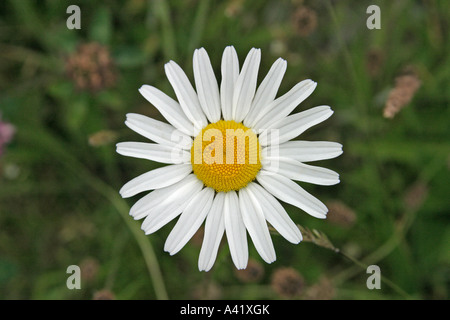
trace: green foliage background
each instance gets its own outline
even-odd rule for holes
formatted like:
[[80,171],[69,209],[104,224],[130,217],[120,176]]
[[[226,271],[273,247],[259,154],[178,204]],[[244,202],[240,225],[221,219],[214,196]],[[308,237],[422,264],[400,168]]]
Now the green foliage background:
[[[0,107],[3,120],[14,124],[17,133],[0,160],[0,299],[92,299],[97,290],[108,289],[119,299],[186,299],[209,298],[234,299],[281,299],[270,285],[274,271],[282,267],[293,267],[304,277],[305,291],[326,276],[333,283],[335,299],[447,299],[449,292],[450,241],[449,216],[450,121],[449,3],[443,0],[413,1],[303,1],[317,13],[318,27],[307,37],[298,36],[292,24],[292,14],[302,1],[272,0],[212,1],[203,0],[59,1],[0,1]],[[228,45],[234,45],[242,62],[251,47],[262,48],[260,81],[278,56],[288,59],[288,68],[279,94],[286,92],[299,81],[310,78],[318,82],[317,90],[296,111],[327,103],[335,112],[331,119],[303,134],[302,139],[338,141],[344,145],[344,154],[319,164],[340,172],[341,183],[330,188],[304,184],[306,189],[323,201],[340,200],[355,211],[357,217],[354,226],[345,227],[313,218],[291,206],[285,205],[294,221],[307,228],[320,230],[344,255],[306,241],[296,246],[273,234],[278,261],[270,265],[264,264],[250,244],[251,257],[264,265],[264,277],[253,283],[244,283],[237,277],[226,244],[222,248],[212,272],[200,273],[196,267],[200,246],[193,240],[173,258],[162,249],[173,222],[151,236],[144,236],[139,224],[128,215],[128,209],[139,197],[122,200],[117,191],[128,180],[159,165],[148,161],[123,157],[115,153],[114,142],[95,148],[88,143],[89,136],[103,129],[117,133],[117,141],[136,141],[141,138],[123,124],[127,112],[135,112],[160,117],[156,109],[145,101],[136,90],[143,84],[151,84],[174,96],[164,72],[164,63],[174,60],[182,66],[192,81],[192,56],[194,48],[205,47],[219,76],[222,51]],[[65,60],[80,44],[93,41],[106,45],[115,61],[119,76],[115,87],[93,93],[77,90],[65,72]],[[393,119],[383,119],[382,112],[387,95],[397,75],[407,66],[413,65],[423,83],[411,102]],[[68,265],[79,265],[89,257],[94,258],[99,268],[93,279],[82,281],[82,290],[67,290]],[[365,265],[379,264],[384,279],[381,290],[367,290]],[[408,207],[404,200],[407,189],[418,183],[426,186],[425,199],[415,208]],[[81,7],[81,30],[68,30],[66,7],[75,3]],[[368,30],[366,8],[375,3],[381,8],[381,30]],[[368,73],[367,56],[374,49],[384,57],[376,75]]]

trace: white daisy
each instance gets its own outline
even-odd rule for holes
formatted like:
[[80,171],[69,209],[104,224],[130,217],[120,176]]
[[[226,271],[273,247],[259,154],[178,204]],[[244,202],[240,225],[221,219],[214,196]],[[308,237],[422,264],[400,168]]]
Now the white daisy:
[[178,102],[152,86],[144,85],[138,91],[161,112],[170,124],[136,114],[127,114],[125,125],[155,143],[125,142],[117,143],[117,152],[123,155],[170,164],[144,173],[125,184],[119,192],[125,199],[142,192],[153,190],[134,204],[130,210],[130,215],[136,219],[143,219],[142,228],[146,234],[151,234],[175,218],[181,215],[165,242],[164,250],[172,255],[180,251],[205,221],[204,238],[199,257],[198,266],[200,271],[209,271],[214,264],[220,243],[225,232],[233,262],[238,269],[246,268],[248,260],[247,231],[259,255],[269,264],[277,259],[268,227],[268,223],[291,243],[299,243],[302,239],[301,233],[277,199],[293,205],[318,218],[325,218],[328,210],[324,204],[306,191],[293,180],[323,185],[332,185],[339,182],[339,175],[329,169],[303,164],[307,162],[334,158],[342,153],[342,145],[334,142],[289,141],[311,127],[327,119],[333,112],[329,106],[321,106],[290,115],[293,110],[315,90],[316,83],[310,80],[300,82],[284,95],[275,98],[286,69],[287,62],[279,57],[257,89],[257,78],[261,55],[259,49],[251,48],[240,71],[238,57],[233,46],[228,46],[223,53],[221,69],[222,76],[220,86],[217,81],[207,53],[203,48],[194,51],[193,64],[196,91],[187,76],[175,62],[171,61],[165,65],[166,74],[175,92]]

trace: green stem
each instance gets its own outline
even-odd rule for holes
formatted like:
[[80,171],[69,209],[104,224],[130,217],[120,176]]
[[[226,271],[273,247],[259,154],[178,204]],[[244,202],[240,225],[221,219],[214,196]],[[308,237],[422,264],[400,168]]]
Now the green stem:
[[369,105],[364,97],[363,93],[364,91],[362,85],[363,82],[358,76],[355,65],[353,61],[348,48],[342,36],[338,19],[336,12],[330,0],[326,2],[328,11],[330,16],[333,21],[335,27],[336,33],[336,38],[340,47],[342,51],[347,69],[351,79],[353,83],[353,88],[352,93],[355,97],[356,103],[354,103],[355,108],[355,113],[359,115],[359,119],[363,124],[361,127],[363,130],[366,137],[370,136],[370,124],[368,120],[369,112]]
[[[401,288],[389,279],[384,276],[381,276],[380,280],[392,289],[398,294],[408,299],[412,299],[412,297]],[[367,265],[349,255],[348,255],[343,252],[339,250],[340,251],[335,251],[344,257],[345,258],[349,260],[361,269],[366,271],[369,265]]]
[[168,297],[159,264],[150,241],[140,229],[138,225],[128,216],[129,208],[125,201],[119,196],[118,192],[98,177],[92,175],[78,159],[70,153],[62,146],[62,142],[58,141],[55,137],[43,130],[39,132],[23,127],[20,131],[21,134],[26,134],[28,139],[33,143],[47,150],[49,154],[60,160],[63,165],[76,176],[80,177],[86,185],[90,187],[103,196],[113,205],[125,222],[137,242],[147,267],[155,292],[157,299],[167,301]]
[[[331,1],[327,1],[327,7],[336,29],[336,37],[338,41],[339,45],[342,49],[346,65],[349,73],[354,83],[355,88],[359,88],[360,81],[358,81],[358,78],[354,64],[348,49],[341,35],[337,15]],[[359,90],[355,90],[357,97],[361,97],[358,93]],[[362,99],[359,99],[359,102],[362,102]]]
[[156,16],[161,24],[162,30],[161,29],[162,38],[162,42],[165,58],[167,60],[175,60],[177,59],[176,55],[176,51],[175,38],[173,27],[170,15],[170,9],[166,0],[153,0],[153,7]]
[[152,246],[149,240],[138,226],[130,217],[128,213],[129,209],[128,205],[122,199],[117,196],[117,191],[112,189],[111,187],[99,179],[93,179],[90,177],[85,177],[86,179],[96,191],[104,196],[117,210],[129,229],[132,233],[139,246],[148,270],[156,293],[157,299],[162,300],[167,300],[168,296],[159,266],[158,261]]
[[198,46],[200,42],[202,37],[209,6],[209,0],[203,0],[199,3],[195,19],[193,23],[190,40],[189,44],[189,48],[188,52],[192,52]]
[[[361,269],[366,271],[369,264],[364,263],[353,257],[343,252],[332,243],[325,234],[319,231],[315,230],[311,230],[307,228],[297,225],[301,232],[303,236],[303,241],[312,243],[318,246],[332,251],[340,255],[354,263],[356,271],[359,272]],[[381,280],[383,282],[400,295],[411,300],[411,296],[407,294],[404,290],[387,278],[382,275]],[[338,276],[334,278],[334,281],[339,283],[344,281],[342,280],[347,278],[346,277]],[[270,232],[278,234],[278,233],[274,228],[270,228]]]

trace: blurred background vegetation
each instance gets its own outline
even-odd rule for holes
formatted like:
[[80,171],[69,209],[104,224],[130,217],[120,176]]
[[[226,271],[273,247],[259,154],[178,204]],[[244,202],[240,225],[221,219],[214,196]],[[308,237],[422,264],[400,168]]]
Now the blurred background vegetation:
[[[11,0],[0,2],[0,299],[417,299],[448,299],[450,279],[449,179],[450,159],[450,90],[449,34],[450,13],[448,0],[407,1],[289,0],[157,0],[103,1]],[[122,200],[117,191],[128,180],[159,165],[148,161],[122,157],[115,153],[115,142],[142,139],[124,125],[125,113],[134,112],[161,118],[157,110],[136,91],[143,84],[150,84],[175,97],[164,73],[164,64],[172,59],[180,64],[192,80],[192,55],[195,48],[206,47],[218,77],[222,52],[226,45],[234,45],[242,62],[251,47],[263,49],[259,80],[263,78],[277,57],[288,60],[288,68],[280,90],[281,95],[302,79],[310,78],[318,82],[317,90],[296,111],[327,103],[335,112],[333,117],[305,133],[300,139],[337,141],[344,145],[344,155],[319,163],[340,173],[341,183],[330,188],[304,184],[305,188],[330,206],[329,220],[317,220],[289,205],[284,205],[294,221],[304,227],[305,242],[295,246],[273,234],[278,261],[270,265],[264,264],[250,244],[251,260],[247,271],[235,272],[227,245],[223,245],[213,269],[207,273],[197,271],[197,261],[201,243],[201,232],[179,253],[172,257],[163,251],[164,242],[174,222],[147,237],[127,212],[137,198]],[[379,291],[366,289],[366,265],[379,265],[384,280]],[[66,8],[74,3],[81,8],[81,30],[68,30]],[[381,30],[368,30],[366,8],[374,3],[381,8]],[[68,265],[81,266],[81,290],[69,290],[66,286]]]

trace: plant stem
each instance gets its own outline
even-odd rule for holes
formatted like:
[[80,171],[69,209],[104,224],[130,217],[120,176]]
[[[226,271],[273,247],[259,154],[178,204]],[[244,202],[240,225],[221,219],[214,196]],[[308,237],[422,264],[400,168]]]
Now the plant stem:
[[[408,299],[412,299],[412,297],[401,288],[389,279],[384,276],[381,276],[381,281],[387,285],[397,293],[402,296]],[[365,264],[349,255],[348,255],[340,250],[338,251],[334,251],[341,255],[345,258],[349,260],[359,267],[359,268],[363,270],[367,270],[368,266],[368,265]]]
[[164,52],[165,60],[177,60],[176,52],[175,37],[172,23],[170,15],[170,11],[169,6],[166,0],[153,0],[153,7],[156,16],[160,22],[162,28],[161,32],[163,41],[162,43]]
[[119,195],[117,191],[113,189],[105,182],[99,178],[91,174],[88,170],[76,157],[63,147],[60,141],[44,130],[38,131],[22,127],[20,133],[26,135],[29,140],[34,144],[47,150],[49,154],[60,160],[63,165],[76,176],[80,178],[87,185],[103,196],[113,205],[125,222],[137,242],[145,262],[154,288],[157,299],[162,300],[167,300],[168,296],[160,269],[158,261],[150,241],[135,222],[131,220],[128,214],[129,208],[125,201]]
[[128,213],[129,209],[125,202],[117,196],[116,190],[111,189],[111,187],[100,180],[88,178],[93,188],[99,193],[109,200],[119,213],[134,237],[139,246],[151,278],[157,299],[162,300],[168,300],[168,296],[159,266],[158,261],[152,246],[149,240],[136,223],[130,219],[130,217]]
[[198,6],[195,19],[192,26],[191,35],[189,45],[188,52],[192,52],[199,44],[201,40],[204,28],[209,6],[209,0],[201,0]]
[[[303,241],[312,243],[318,246],[332,251],[336,253],[349,260],[357,266],[356,271],[360,270],[358,269],[366,270],[369,265],[364,263],[353,257],[343,252],[332,243],[325,234],[321,232],[314,229],[312,230],[303,227],[297,224],[297,228],[298,227],[302,233],[303,237]],[[400,295],[411,300],[411,296],[398,286],[386,277],[381,276],[381,281],[383,282]],[[347,277],[340,275],[334,278],[334,282],[341,282],[349,277]],[[278,234],[274,228],[270,228],[270,232]],[[397,236],[397,234],[394,235]]]

